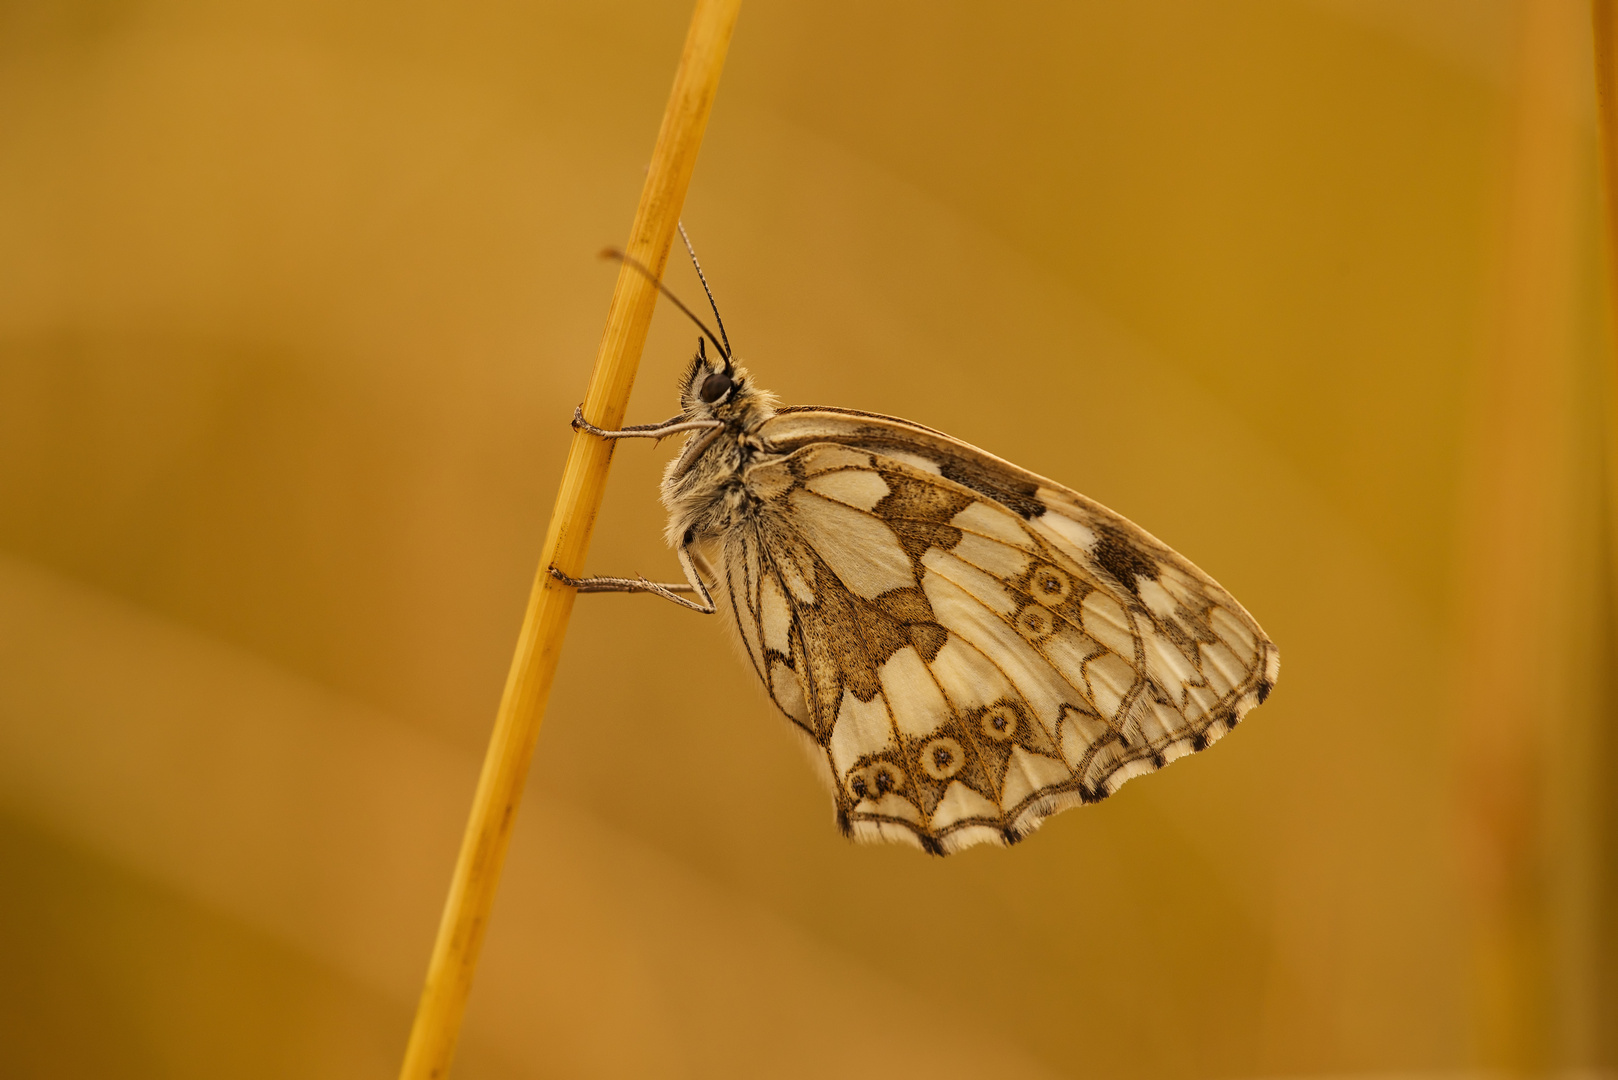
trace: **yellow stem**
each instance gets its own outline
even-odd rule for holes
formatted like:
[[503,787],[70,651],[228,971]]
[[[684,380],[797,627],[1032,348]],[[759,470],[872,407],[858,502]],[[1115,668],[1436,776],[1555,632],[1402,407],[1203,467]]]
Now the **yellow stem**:
[[[447,1075],[504,860],[517,807],[553,680],[575,593],[549,576],[549,565],[579,577],[604,492],[613,444],[581,432],[573,437],[542,554],[462,842],[401,1071],[401,1080],[439,1080]],[[738,12],[740,0],[698,0],[626,249],[628,254],[660,276],[665,267]],[[655,286],[631,266],[624,264],[619,273],[584,406],[585,416],[600,427],[621,426],[658,294]]]

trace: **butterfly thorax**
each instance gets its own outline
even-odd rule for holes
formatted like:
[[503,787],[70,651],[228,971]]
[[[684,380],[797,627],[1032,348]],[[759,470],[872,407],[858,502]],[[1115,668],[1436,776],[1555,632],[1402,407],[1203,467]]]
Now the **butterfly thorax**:
[[[728,371],[699,358],[693,365],[682,384],[682,416],[687,421],[719,421],[723,427],[693,432],[680,455],[666,468],[660,496],[670,515],[666,536],[672,546],[688,536],[697,541],[724,533],[751,520],[758,510],[758,500],[749,494],[744,477],[750,469],[779,459],[756,433],[776,413],[774,396],[753,386],[744,368],[733,367]],[[723,374],[730,383],[727,393],[712,402],[703,400],[702,388],[712,376]]]

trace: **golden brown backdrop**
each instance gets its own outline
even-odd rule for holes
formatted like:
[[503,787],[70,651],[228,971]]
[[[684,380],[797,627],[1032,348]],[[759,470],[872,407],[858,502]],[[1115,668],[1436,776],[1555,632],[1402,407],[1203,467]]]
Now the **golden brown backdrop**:
[[[976,850],[948,860],[845,844],[798,749],[716,624],[643,597],[580,600],[470,1010],[456,1076],[949,1076],[1169,1078],[1612,1068],[1618,1055],[1609,439],[1608,323],[1586,14],[1573,0],[1294,0],[1290,2],[794,3],[748,0],[685,214],[744,360],[786,400],[890,411],[957,434],[1102,499],[1177,546],[1238,594],[1283,648],[1280,688],[1231,739],[1094,807],[1060,816],[1017,850]],[[0,6],[0,1060],[17,1077],[387,1077],[394,1074],[613,275],[593,254],[625,236],[689,11],[684,2],[61,0]],[[668,449],[621,447],[591,568],[670,574],[653,487]],[[693,333],[665,309],[653,330],[631,419],[662,419]]]

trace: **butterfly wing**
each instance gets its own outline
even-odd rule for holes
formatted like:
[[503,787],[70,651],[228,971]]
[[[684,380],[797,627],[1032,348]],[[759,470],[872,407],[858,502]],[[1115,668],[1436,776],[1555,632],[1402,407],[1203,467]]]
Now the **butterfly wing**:
[[1244,609],[1211,579],[1159,541],[1089,499],[938,432],[892,418],[828,409],[782,410],[758,431],[770,449],[785,456],[745,472],[743,482],[760,503],[753,525],[727,534],[719,560],[723,589],[747,651],[777,706],[811,739],[830,772],[841,826],[857,840],[902,840],[942,854],[979,842],[1014,842],[1063,807],[1104,798],[1128,779],[1211,744],[1268,694],[1278,672],[1278,651]]

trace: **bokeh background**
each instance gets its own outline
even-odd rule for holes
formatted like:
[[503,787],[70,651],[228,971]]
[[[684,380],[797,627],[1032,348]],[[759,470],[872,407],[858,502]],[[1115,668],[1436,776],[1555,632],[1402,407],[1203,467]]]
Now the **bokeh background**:
[[[1588,12],[1574,0],[1052,0],[1019,4],[747,0],[685,214],[741,355],[784,400],[888,411],[949,431],[1107,502],[1181,549],[1241,597],[1282,647],[1279,689],[1227,742],[1048,825],[1025,845],[941,859],[844,843],[799,749],[717,624],[643,597],[586,597],[578,604],[468,1016],[457,1077],[949,1076],[1162,1078],[1611,1070],[1618,1056],[1618,886],[1608,313]],[[0,1057],[6,1077],[391,1077],[395,1071],[614,276],[596,251],[625,238],[690,10],[681,0],[238,0],[12,0],[0,7]],[[590,568],[671,576],[654,486],[670,448],[620,447]],[[664,418],[694,333],[665,306],[647,349],[630,420]],[[669,281],[696,300],[695,278],[675,258]]]

